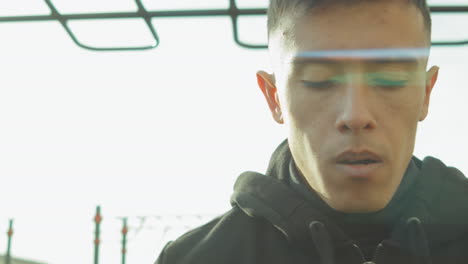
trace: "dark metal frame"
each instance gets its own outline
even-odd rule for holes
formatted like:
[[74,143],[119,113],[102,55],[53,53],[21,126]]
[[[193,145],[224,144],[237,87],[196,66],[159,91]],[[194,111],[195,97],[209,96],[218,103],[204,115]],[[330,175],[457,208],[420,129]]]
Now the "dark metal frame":
[[[266,8],[242,9],[238,8],[235,0],[229,0],[229,9],[187,10],[155,11],[147,11],[144,6],[141,0],[135,0],[137,7],[137,12],[131,12],[93,13],[71,14],[62,14],[56,9],[51,0],[44,0],[51,11],[50,15],[12,16],[0,17],[0,23],[5,22],[20,22],[43,21],[59,21],[76,45],[89,50],[100,51],[146,50],[156,48],[159,44],[159,37],[156,30],[150,20],[156,17],[199,17],[228,16],[231,18],[234,41],[241,47],[252,49],[265,49],[268,45],[258,45],[246,43],[239,39],[238,20],[239,16],[248,15],[266,15]],[[73,20],[100,19],[120,19],[123,18],[142,18],[148,27],[154,40],[154,44],[147,46],[125,47],[95,47],[89,46],[80,42],[68,25],[68,21]],[[430,8],[432,13],[468,13],[468,6],[432,6]],[[432,46],[458,46],[468,44],[468,39],[463,41],[445,42],[433,42]]]

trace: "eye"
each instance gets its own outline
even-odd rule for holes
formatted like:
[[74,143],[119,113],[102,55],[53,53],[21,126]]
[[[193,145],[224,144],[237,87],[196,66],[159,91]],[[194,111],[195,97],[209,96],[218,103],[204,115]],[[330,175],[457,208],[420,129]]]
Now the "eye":
[[403,72],[379,72],[375,73],[370,73],[367,75],[368,83],[369,85],[374,86],[392,89],[401,88],[408,85],[409,81],[409,73]]
[[393,79],[385,78],[374,78],[369,81],[369,84],[373,86],[377,86],[387,88],[400,88],[405,86],[408,84],[408,80]]
[[312,81],[302,80],[303,85],[308,88],[317,89],[317,90],[331,88],[337,85],[339,83],[335,80],[331,80],[319,81]]

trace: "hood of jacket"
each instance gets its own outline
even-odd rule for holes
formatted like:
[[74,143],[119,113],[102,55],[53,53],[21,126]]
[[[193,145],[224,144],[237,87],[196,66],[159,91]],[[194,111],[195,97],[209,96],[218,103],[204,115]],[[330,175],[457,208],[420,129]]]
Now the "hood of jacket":
[[[439,160],[432,157],[427,157],[422,161],[413,156],[414,161],[421,171],[405,198],[400,202],[404,203],[403,209],[399,212],[398,220],[393,229],[391,241],[403,247],[411,247],[410,243],[415,242],[408,239],[408,229],[412,220],[417,219],[416,235],[421,242],[415,247],[420,247],[419,251],[425,251],[440,244],[454,240],[461,236],[468,236],[468,181],[460,171],[452,167],[448,167]],[[235,206],[239,206],[248,216],[264,218],[284,234],[291,243],[296,243],[300,246],[303,242],[311,239],[311,230],[314,223],[322,223],[329,234],[330,242],[336,245],[350,242],[349,238],[329,219],[315,208],[301,195],[289,186],[289,165],[292,158],[287,139],[273,152],[266,174],[262,174],[255,172],[246,172],[240,175],[235,184],[231,202]]]

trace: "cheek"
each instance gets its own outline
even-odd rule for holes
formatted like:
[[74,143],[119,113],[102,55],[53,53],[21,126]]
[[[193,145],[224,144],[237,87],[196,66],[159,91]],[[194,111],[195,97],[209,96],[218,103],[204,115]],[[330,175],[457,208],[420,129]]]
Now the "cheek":
[[420,92],[421,88],[413,86],[414,87],[406,87],[403,91],[393,94],[395,95],[390,94],[389,96],[381,96],[380,100],[381,105],[386,107],[386,111],[387,117],[393,119],[400,119],[394,121],[397,123],[402,123],[405,127],[412,128],[417,124],[422,108],[423,98]]
[[327,131],[333,122],[330,116],[332,113],[332,105],[331,98],[324,98],[315,94],[314,95],[304,89],[298,88],[292,88],[285,94],[286,110],[286,121],[291,129],[295,130],[295,134],[300,133],[307,133],[309,140],[314,140],[315,138],[322,139],[327,133]]
[[400,94],[395,94],[391,96],[384,96],[378,97],[379,103],[375,105],[376,109],[379,109],[378,124],[379,128],[387,139],[388,147],[391,149],[395,159],[404,159],[411,154],[414,148],[417,126],[422,105],[422,101],[417,92],[418,87],[407,87],[408,91],[403,92]]

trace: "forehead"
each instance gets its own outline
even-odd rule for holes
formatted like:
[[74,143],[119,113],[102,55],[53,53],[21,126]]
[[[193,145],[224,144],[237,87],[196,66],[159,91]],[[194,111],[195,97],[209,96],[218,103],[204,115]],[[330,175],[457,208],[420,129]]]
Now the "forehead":
[[293,54],[311,51],[336,50],[366,50],[412,48],[420,48],[428,46],[427,36],[422,15],[419,9],[406,1],[366,1],[355,5],[344,5],[320,6],[313,8],[310,12],[299,18],[287,34],[283,31],[283,36],[289,35],[293,44],[287,49]]

